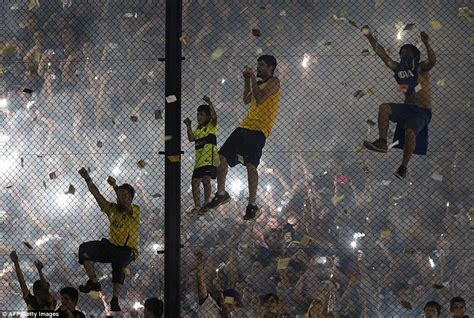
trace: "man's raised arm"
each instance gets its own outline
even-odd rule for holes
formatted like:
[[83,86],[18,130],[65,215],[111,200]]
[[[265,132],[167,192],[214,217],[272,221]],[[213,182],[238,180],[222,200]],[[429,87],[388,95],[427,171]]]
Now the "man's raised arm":
[[198,295],[199,305],[202,305],[208,296],[208,292],[205,280],[205,276],[203,260],[203,255],[201,251],[196,251],[195,253],[197,265],[196,268],[196,272],[198,287]]
[[16,251],[12,251],[14,252],[11,252],[10,257],[14,265],[18,281],[20,285],[23,297],[24,298],[26,298],[30,293],[25,281],[23,273],[19,264],[18,255],[17,257]]
[[[79,171],[79,173],[84,179],[85,180],[89,190],[92,194],[93,195],[102,211],[104,211],[108,209],[110,205],[110,202],[109,202],[103,197],[94,183],[93,183],[91,178],[87,169],[83,167]],[[110,185],[110,181],[108,180],[108,181]]]
[[391,59],[389,55],[388,55],[383,47],[377,41],[372,34],[369,27],[364,25],[361,29],[362,33],[365,35],[372,47],[376,54],[380,57],[387,67],[391,69],[393,71],[397,71],[399,64]]
[[429,42],[429,37],[427,33],[425,32],[421,32],[420,34],[422,42],[425,44],[428,59],[425,61],[421,62],[421,67],[422,71],[428,71],[432,69],[436,63],[436,55]]

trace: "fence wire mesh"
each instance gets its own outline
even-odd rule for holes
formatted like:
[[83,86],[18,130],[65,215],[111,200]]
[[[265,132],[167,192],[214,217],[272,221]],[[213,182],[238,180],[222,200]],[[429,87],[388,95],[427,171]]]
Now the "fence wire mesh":
[[[229,310],[239,317],[420,317],[428,300],[440,303],[443,316],[450,316],[450,298],[463,296],[467,310],[473,307],[473,299],[472,114],[472,1],[208,1],[184,1],[183,28],[182,118],[189,117],[194,130],[198,125],[196,113],[204,95],[210,98],[218,118],[217,149],[221,147],[250,111],[243,101],[245,65],[257,72],[257,58],[265,53],[275,56],[277,65],[274,76],[280,80],[279,110],[271,133],[266,139],[258,167],[257,205],[262,213],[253,220],[243,219],[250,198],[247,175],[251,168],[239,165],[228,170],[226,188],[231,202],[199,214],[192,208],[205,206],[203,182],[194,180],[201,193],[199,202],[193,199],[192,179],[195,166],[195,142],[188,142],[184,123],[182,131],[182,188],[181,317],[229,317]],[[164,249],[164,160],[158,155],[167,139],[164,135],[164,66],[165,30],[165,3],[157,1],[10,0],[2,2],[1,54],[0,147],[1,271],[0,310],[16,315],[27,309],[10,253],[15,250],[28,288],[39,307],[50,301],[47,291],[31,288],[39,277],[33,261],[41,260],[52,297],[58,301],[48,309],[60,309],[62,287],[83,285],[88,278],[77,258],[80,244],[109,237],[109,222],[77,171],[84,166],[105,198],[115,203],[115,193],[106,180],[109,175],[136,188],[135,204],[140,205],[139,256],[124,268],[125,282],[119,297],[122,315],[139,316],[151,314],[143,306],[146,298],[163,298],[163,255],[156,252]],[[387,108],[381,104],[405,102],[392,73],[377,55],[360,28],[365,25],[390,58],[399,63],[399,48],[408,42],[420,48],[422,62],[428,57],[420,32],[426,31],[437,60],[428,77],[420,74],[421,93],[430,95],[432,102],[420,102],[433,107],[427,155],[413,155],[404,180],[393,176],[402,161],[402,151],[391,147],[384,155],[364,149],[361,141],[378,139],[378,112]],[[97,276],[103,291],[96,299],[80,293],[77,308],[90,317],[117,314],[111,311],[112,279],[110,264],[96,264]],[[394,140],[396,124],[389,124],[388,145]],[[262,134],[252,134],[245,144],[261,140]],[[211,199],[217,191],[216,180],[211,180]],[[244,158],[247,163],[257,150],[251,148]],[[230,148],[246,151],[238,142]]]

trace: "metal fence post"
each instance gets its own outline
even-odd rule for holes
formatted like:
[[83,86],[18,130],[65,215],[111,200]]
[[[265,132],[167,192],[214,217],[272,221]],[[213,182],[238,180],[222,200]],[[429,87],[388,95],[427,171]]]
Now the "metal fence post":
[[179,249],[180,239],[180,195],[181,165],[180,161],[181,151],[180,125],[181,119],[181,46],[179,40],[181,29],[182,0],[166,0],[166,42],[165,91],[166,97],[175,96],[177,100],[167,98],[165,109],[165,135],[172,138],[165,138],[165,261],[165,286],[164,291],[165,317],[179,317],[180,311],[180,294],[179,289],[180,275],[180,253]]

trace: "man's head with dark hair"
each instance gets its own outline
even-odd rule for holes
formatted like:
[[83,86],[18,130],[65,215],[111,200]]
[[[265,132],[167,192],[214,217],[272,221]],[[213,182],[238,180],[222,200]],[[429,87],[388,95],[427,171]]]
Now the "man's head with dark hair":
[[135,191],[133,187],[129,184],[126,183],[119,186],[116,191],[118,205],[123,208],[131,206],[135,193]]
[[453,297],[450,301],[450,311],[452,315],[453,318],[460,318],[464,316],[465,311],[465,307],[466,303],[464,299],[464,298],[457,296],[459,297]]
[[60,290],[60,293],[62,305],[62,306],[66,307],[69,311],[74,311],[78,301],[79,295],[78,290],[73,287],[65,287]]
[[430,301],[426,303],[424,307],[424,317],[429,318],[438,318],[440,314],[441,310],[441,305],[435,301]]
[[262,307],[264,308],[266,314],[267,313],[278,313],[278,312],[280,308],[280,300],[278,296],[272,293],[270,293],[264,295],[260,297]]
[[203,104],[204,105],[200,105],[197,109],[197,121],[199,125],[206,125],[210,122],[211,118],[210,108],[209,105]]
[[163,301],[157,298],[149,298],[145,300],[144,307],[145,308],[144,313],[145,318],[161,318],[163,314],[164,308],[164,306]]
[[399,53],[400,57],[407,57],[415,60],[415,63],[418,64],[420,60],[421,56],[421,54],[418,48],[415,46],[411,44],[405,44],[400,48]]
[[275,57],[270,55],[263,55],[257,58],[257,77],[264,79],[273,76],[275,69],[277,65],[277,62]]

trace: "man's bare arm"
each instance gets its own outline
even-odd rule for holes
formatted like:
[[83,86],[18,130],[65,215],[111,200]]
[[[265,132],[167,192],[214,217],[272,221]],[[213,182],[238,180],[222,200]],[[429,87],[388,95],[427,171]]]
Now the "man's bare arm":
[[208,296],[208,292],[205,280],[204,266],[203,263],[203,256],[201,251],[200,251],[195,252],[195,253],[197,264],[196,268],[196,272],[198,287],[198,298],[200,306],[204,301],[205,301]]
[[425,32],[421,32],[421,39],[422,41],[425,45],[427,53],[428,58],[427,60],[422,62],[421,65],[421,70],[424,71],[428,71],[430,70],[435,66],[436,62],[436,55],[429,42],[429,37],[427,33]]
[[251,87],[250,79],[249,77],[245,77],[246,75],[245,70],[244,73],[244,78],[245,76],[244,83],[243,101],[245,105],[249,104],[251,101],[252,94]]
[[89,190],[96,200],[99,206],[103,211],[104,209],[109,202],[104,198],[90,177],[88,171],[84,168],[79,169],[79,173],[84,179],[85,180]]
[[256,78],[253,74],[250,79],[251,81],[252,91],[253,95],[257,102],[257,104],[259,104],[266,100],[269,97],[276,93],[280,88],[280,82],[277,78],[273,77],[269,79],[266,86],[262,89],[259,88],[257,82]]
[[23,273],[19,264],[18,255],[17,257],[16,251],[12,251],[14,252],[11,252],[10,257],[14,265],[18,281],[20,285],[23,297],[24,298],[26,298],[30,293],[25,281]]
[[379,44],[370,31],[369,27],[365,25],[362,29],[364,34],[368,40],[376,54],[380,57],[387,67],[391,69],[391,70],[396,72],[399,67],[399,63],[396,62],[392,60],[383,47]]

